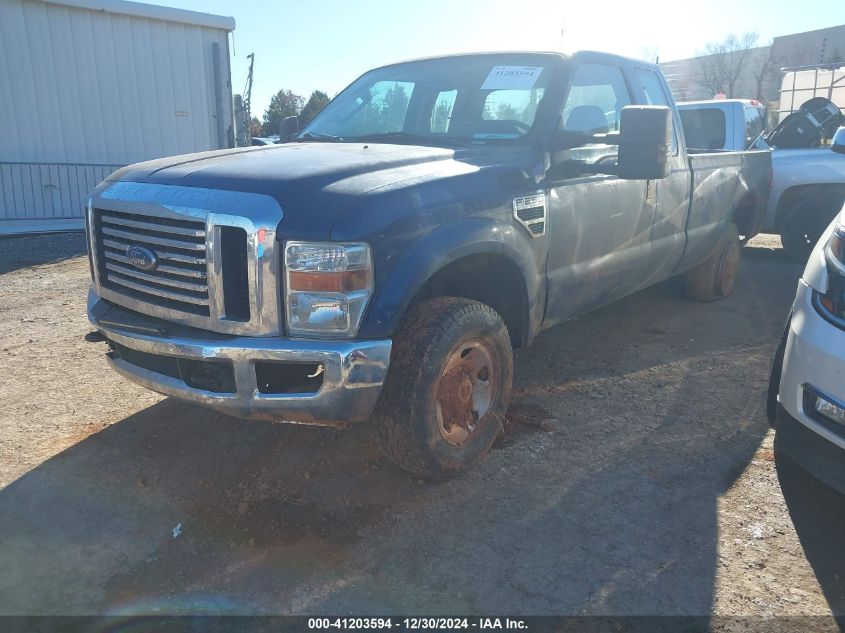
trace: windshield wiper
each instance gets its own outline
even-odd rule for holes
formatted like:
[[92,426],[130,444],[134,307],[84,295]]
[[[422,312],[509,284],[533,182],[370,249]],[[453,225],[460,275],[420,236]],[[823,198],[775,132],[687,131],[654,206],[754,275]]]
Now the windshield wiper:
[[296,137],[296,141],[304,142],[311,141],[321,141],[340,142],[344,142],[343,137],[323,133],[307,131]]

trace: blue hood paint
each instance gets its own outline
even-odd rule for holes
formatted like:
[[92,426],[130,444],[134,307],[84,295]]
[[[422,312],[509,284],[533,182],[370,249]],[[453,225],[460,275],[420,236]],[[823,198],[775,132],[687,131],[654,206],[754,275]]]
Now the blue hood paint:
[[[292,143],[270,147],[235,149],[173,157],[135,164],[115,172],[110,179],[240,191],[270,195],[279,201],[286,216],[279,227],[281,239],[365,239],[384,231],[388,225],[399,222],[405,227],[400,233],[417,233],[447,219],[454,221],[457,215],[474,213],[501,205],[512,193],[533,186],[527,174],[539,160],[539,154],[526,147],[472,147],[458,150],[412,145],[345,143]],[[432,213],[420,215],[426,208]]]
[[517,263],[525,277],[535,330],[542,315],[546,243],[512,227],[512,198],[538,190],[535,174],[543,174],[542,152],[528,147],[486,146],[452,149],[390,144],[313,143],[290,143],[273,147],[235,149],[166,158],[133,165],[116,172],[109,179],[265,194],[276,198],[285,214],[277,229],[277,240],[364,241],[372,245],[376,280],[373,302],[368,308],[359,333],[363,338],[379,338],[393,331],[410,298],[431,274],[457,257],[473,254],[466,250],[467,242],[480,252],[502,253]]

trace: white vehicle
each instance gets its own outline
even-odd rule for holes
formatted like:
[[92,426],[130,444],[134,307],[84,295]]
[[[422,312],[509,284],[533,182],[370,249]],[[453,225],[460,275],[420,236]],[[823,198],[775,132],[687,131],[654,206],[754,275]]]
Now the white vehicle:
[[[717,100],[678,103],[688,145],[707,144],[703,149],[743,150],[752,147],[759,149],[772,145],[773,182],[767,208],[759,228],[761,232],[780,235],[785,252],[795,261],[804,262],[821,234],[836,214],[845,199],[845,155],[831,152],[831,148],[819,145],[823,136],[831,136],[833,130],[845,120],[836,106],[826,99],[819,97],[812,100],[814,107],[807,109],[809,102],[787,118],[764,140],[760,134],[756,138],[752,136],[757,129],[750,100]],[[824,130],[807,121],[820,119],[826,115]]]
[[740,151],[750,149],[765,131],[766,113],[766,106],[757,100],[733,99],[683,102],[678,104],[688,146],[700,149],[734,151]]
[[[795,301],[773,363],[768,394],[768,413],[770,422],[776,425],[776,451],[788,456],[816,477],[845,493],[845,207],[824,233],[812,252],[799,283]],[[845,145],[845,128],[837,134]]]

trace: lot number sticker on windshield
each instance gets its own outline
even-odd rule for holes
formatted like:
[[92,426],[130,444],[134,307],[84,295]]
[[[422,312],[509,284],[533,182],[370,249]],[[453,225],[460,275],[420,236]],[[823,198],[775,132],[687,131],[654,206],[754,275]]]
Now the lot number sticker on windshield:
[[533,88],[544,67],[514,66],[494,66],[481,87],[482,90],[519,89],[527,90]]

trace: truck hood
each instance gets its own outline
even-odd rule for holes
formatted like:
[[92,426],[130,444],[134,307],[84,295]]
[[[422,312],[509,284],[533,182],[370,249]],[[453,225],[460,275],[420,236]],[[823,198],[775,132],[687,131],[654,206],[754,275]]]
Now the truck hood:
[[405,190],[434,181],[454,181],[456,177],[492,171],[497,173],[510,172],[517,178],[525,178],[532,152],[526,147],[475,147],[455,149],[410,145],[363,143],[329,143],[309,142],[263,147],[233,149],[164,158],[128,166],[111,175],[107,181],[129,181],[248,192],[268,195],[277,199],[284,212],[283,226],[285,232],[310,237],[318,234],[325,238],[340,215],[353,213],[364,204],[371,204],[376,195]]

